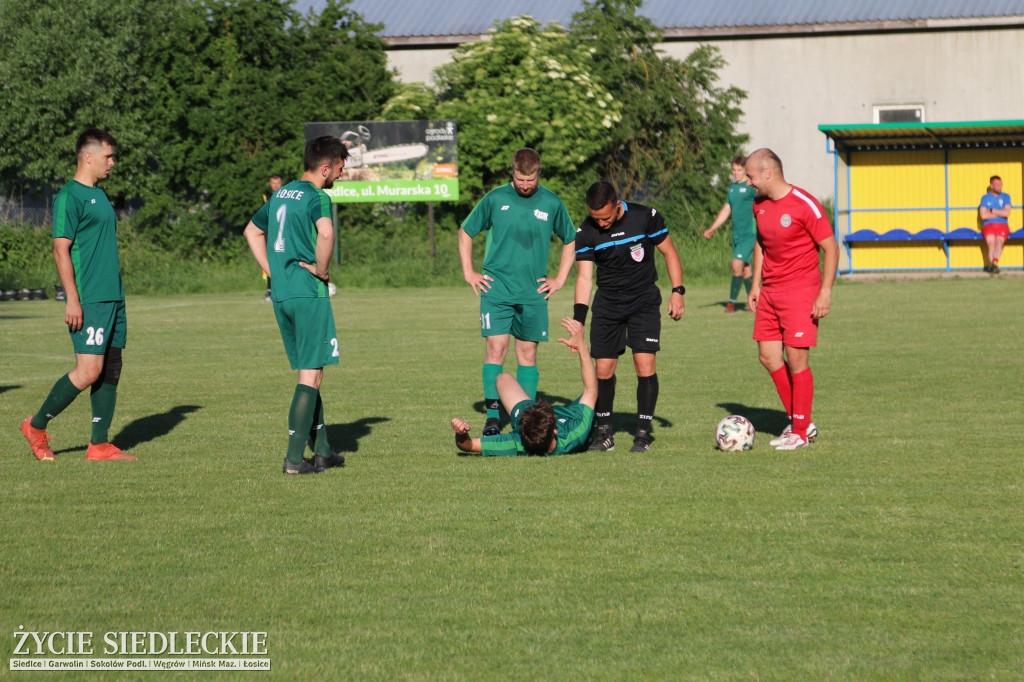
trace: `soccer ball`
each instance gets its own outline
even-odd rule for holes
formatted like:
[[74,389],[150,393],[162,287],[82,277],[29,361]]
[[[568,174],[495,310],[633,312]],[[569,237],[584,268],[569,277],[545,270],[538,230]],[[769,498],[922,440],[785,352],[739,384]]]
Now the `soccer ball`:
[[728,452],[737,452],[751,450],[755,437],[755,430],[751,422],[743,416],[731,415],[721,420],[717,426],[715,436],[717,446],[720,450]]

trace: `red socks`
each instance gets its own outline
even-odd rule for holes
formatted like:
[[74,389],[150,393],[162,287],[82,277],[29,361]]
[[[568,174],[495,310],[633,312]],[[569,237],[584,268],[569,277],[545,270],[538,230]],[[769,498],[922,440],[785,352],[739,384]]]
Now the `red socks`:
[[793,432],[807,441],[807,430],[810,424],[814,389],[813,378],[810,368],[791,376],[792,388],[792,405],[793,409],[792,416]]
[[813,378],[810,368],[790,376],[788,365],[784,365],[777,370],[770,373],[784,408],[792,420],[792,431],[807,441],[807,430],[811,421],[811,413],[814,391]]
[[787,416],[791,416],[793,412],[793,391],[789,373],[788,365],[784,365],[777,370],[769,374],[775,384],[777,391]]

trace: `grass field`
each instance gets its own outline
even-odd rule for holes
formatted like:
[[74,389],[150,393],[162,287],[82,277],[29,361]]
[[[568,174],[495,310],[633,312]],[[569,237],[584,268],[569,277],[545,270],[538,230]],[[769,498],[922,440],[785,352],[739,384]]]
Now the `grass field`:
[[[17,428],[71,364],[61,305],[53,301],[0,303],[0,633],[1,676],[7,675],[16,631],[92,631],[99,645],[105,632],[266,631],[272,677],[286,679],[679,679],[1014,680],[1024,671],[1024,279],[838,283],[813,361],[819,442],[793,453],[777,453],[766,444],[786,423],[770,380],[757,361],[749,313],[721,314],[726,285],[692,287],[683,321],[665,324],[659,358],[661,393],[651,454],[629,455],[636,381],[628,359],[618,375],[617,451],[543,459],[458,457],[448,421],[455,415],[483,425],[477,302],[468,288],[342,292],[334,301],[342,351],[341,366],[327,369],[323,389],[331,438],[349,465],[318,476],[284,477],[280,472],[293,385],[270,308],[259,293],[129,298],[129,345],[112,433],[115,442],[139,457],[137,462],[85,462],[90,403],[84,394],[50,426],[58,462],[33,459]],[[579,394],[578,362],[558,343],[547,343],[540,349],[541,392],[556,402]],[[760,433],[752,452],[726,454],[712,450],[713,426],[730,412],[749,416]],[[571,293],[563,290],[551,304],[552,321],[571,311]]]

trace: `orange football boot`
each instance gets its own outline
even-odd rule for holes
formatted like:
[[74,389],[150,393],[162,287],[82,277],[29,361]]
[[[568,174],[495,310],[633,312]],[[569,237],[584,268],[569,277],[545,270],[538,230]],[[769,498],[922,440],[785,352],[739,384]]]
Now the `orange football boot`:
[[22,432],[28,440],[33,454],[41,461],[55,461],[55,456],[49,445],[50,437],[45,430],[34,429],[31,425],[31,416],[22,422],[20,427]]
[[125,454],[118,448],[111,443],[107,442],[100,444],[89,444],[87,452],[87,460],[99,461],[110,460],[137,460],[135,456]]

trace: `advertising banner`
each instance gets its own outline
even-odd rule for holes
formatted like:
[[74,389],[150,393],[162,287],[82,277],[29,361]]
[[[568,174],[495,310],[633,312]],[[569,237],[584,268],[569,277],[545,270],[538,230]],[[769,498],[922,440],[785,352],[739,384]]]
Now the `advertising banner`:
[[368,202],[453,201],[459,198],[457,155],[457,126],[454,120],[430,121],[374,121],[305,123],[304,128],[305,142],[322,135],[336,135],[348,145],[350,155],[342,176],[327,193],[335,203]]

